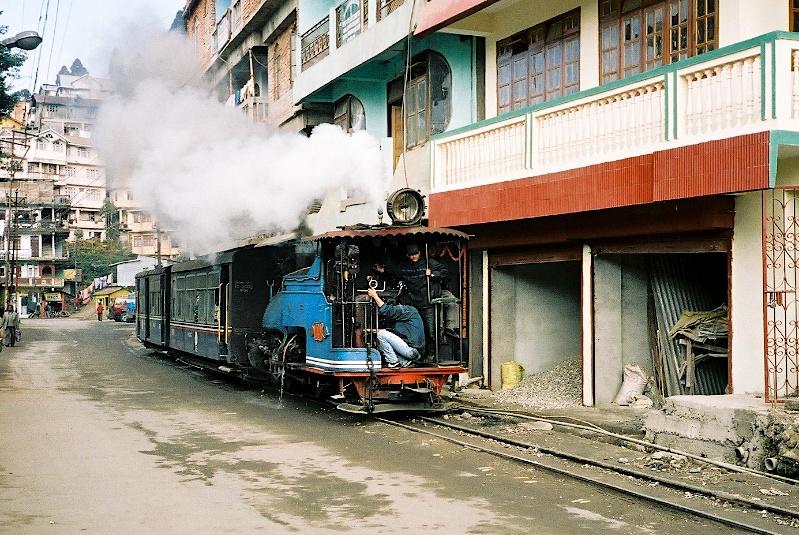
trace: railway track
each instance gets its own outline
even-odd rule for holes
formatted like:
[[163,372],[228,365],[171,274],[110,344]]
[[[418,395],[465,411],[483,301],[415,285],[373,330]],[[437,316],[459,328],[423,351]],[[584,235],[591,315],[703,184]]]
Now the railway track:
[[[572,478],[638,499],[649,501],[663,507],[704,518],[753,534],[776,535],[795,532],[797,512],[792,510],[707,487],[683,483],[660,476],[656,473],[648,473],[573,453],[496,435],[451,422],[443,418],[424,416],[402,421],[380,417],[372,417],[387,425],[399,427],[502,458]],[[470,412],[480,412],[472,408],[468,408]]]

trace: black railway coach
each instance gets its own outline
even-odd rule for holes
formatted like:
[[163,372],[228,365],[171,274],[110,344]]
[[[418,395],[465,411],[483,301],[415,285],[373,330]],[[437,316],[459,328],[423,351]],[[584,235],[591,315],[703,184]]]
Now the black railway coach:
[[138,338],[147,346],[170,349],[227,364],[248,366],[246,337],[260,331],[263,312],[271,299],[280,288],[283,275],[295,270],[305,256],[297,248],[312,248],[306,244],[286,243],[264,247],[248,246],[218,253],[214,256],[144,271],[136,275],[136,289],[138,296],[136,330]]

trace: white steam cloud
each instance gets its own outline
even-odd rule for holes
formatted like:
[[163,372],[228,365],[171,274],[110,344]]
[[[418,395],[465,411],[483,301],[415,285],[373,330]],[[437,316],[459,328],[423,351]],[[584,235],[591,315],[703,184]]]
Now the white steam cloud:
[[199,82],[198,62],[184,36],[153,30],[142,30],[142,22],[123,30],[125,48],[116,48],[109,73],[117,85],[117,95],[102,105],[96,128],[96,142],[112,185],[127,184],[136,200],[190,251],[208,252],[230,246],[232,240],[271,230],[296,228],[310,202],[334,188],[356,189],[375,202],[382,200],[385,169],[377,140],[362,131],[351,135],[332,125],[317,126],[310,137],[282,132],[254,122],[237,109],[219,104]]

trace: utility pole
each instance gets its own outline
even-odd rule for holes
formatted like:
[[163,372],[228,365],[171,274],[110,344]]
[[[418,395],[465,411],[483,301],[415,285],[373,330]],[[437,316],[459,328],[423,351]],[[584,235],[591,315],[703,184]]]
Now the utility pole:
[[156,236],[156,248],[157,266],[159,267],[162,265],[161,248],[160,229],[158,225],[155,226]]
[[[14,268],[12,258],[15,245],[14,238],[14,213],[15,203],[12,199],[12,194],[15,175],[22,168],[21,163],[13,159],[13,153],[12,157],[3,162],[2,168],[9,173],[7,200],[6,227],[5,234],[6,241],[5,258],[5,272],[4,301],[6,305],[11,304],[11,297],[15,290],[13,286],[13,275],[11,271]],[[14,142],[12,137],[12,148]]]
[[17,241],[16,212],[19,200],[18,197],[18,190],[15,190],[13,203],[10,210],[11,216],[11,232],[9,238],[10,238],[11,248],[10,270],[8,273],[8,286],[7,301],[5,305],[12,304],[16,307],[15,299],[12,298],[16,295],[16,287],[14,281],[14,277],[16,269],[17,251],[18,253]]

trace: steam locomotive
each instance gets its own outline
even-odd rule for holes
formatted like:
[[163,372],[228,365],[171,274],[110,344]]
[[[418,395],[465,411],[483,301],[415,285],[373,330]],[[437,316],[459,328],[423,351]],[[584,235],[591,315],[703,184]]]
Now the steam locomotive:
[[[224,251],[208,257],[144,271],[136,275],[137,306],[136,333],[145,346],[190,356],[216,369],[252,380],[276,382],[290,389],[333,401],[343,410],[372,413],[386,410],[439,407],[441,391],[448,380],[457,381],[464,368],[467,338],[464,317],[466,295],[465,264],[465,234],[451,229],[415,226],[359,225],[304,239],[278,240]],[[409,243],[417,244],[425,256],[420,260],[434,259],[445,265],[449,274],[441,297],[432,300],[435,313],[435,348],[412,367],[392,369],[385,365],[377,349],[376,331],[382,326],[374,301],[365,294],[371,285],[387,303],[403,299],[403,282],[384,277],[371,266],[400,261]]]

